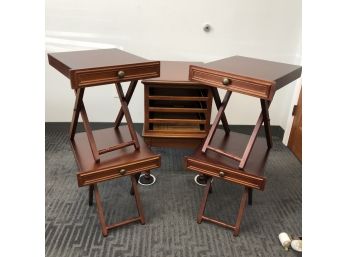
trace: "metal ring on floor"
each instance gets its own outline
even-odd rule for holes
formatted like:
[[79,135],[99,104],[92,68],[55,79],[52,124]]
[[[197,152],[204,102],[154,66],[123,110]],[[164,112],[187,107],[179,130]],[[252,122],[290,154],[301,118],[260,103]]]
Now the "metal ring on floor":
[[140,179],[146,175],[148,174],[142,174],[139,176],[138,183],[139,184],[143,186],[149,186],[154,184],[156,180],[156,177],[154,175],[150,174],[147,175],[151,175],[150,176],[153,180],[151,183],[147,184],[141,183]]
[[[202,175],[199,174],[195,176],[194,180],[197,185],[202,186],[206,186],[206,184],[199,183],[198,181],[198,177]],[[212,178],[211,182],[212,184],[213,180]]]

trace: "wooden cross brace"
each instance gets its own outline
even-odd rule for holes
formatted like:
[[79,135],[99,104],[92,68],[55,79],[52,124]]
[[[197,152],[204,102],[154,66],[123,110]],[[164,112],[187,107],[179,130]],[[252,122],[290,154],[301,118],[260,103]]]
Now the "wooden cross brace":
[[211,218],[204,215],[205,210],[208,197],[210,191],[212,186],[211,181],[212,183],[212,177],[208,177],[207,184],[206,184],[202,200],[201,201],[200,207],[197,219],[197,223],[199,224],[203,221],[207,221],[224,227],[233,230],[233,234],[234,236],[238,236],[240,231],[240,227],[242,220],[243,216],[247,203],[250,205],[252,204],[252,189],[250,188],[245,187],[244,191],[241,198],[240,205],[237,215],[237,218],[235,224],[228,224],[216,219]]
[[124,221],[118,223],[110,224],[106,224],[105,216],[100,194],[98,189],[97,184],[90,185],[89,188],[89,205],[91,206],[93,203],[93,193],[94,191],[97,210],[99,221],[101,226],[102,234],[105,238],[108,234],[109,229],[110,230],[130,223],[139,221],[141,224],[145,224],[145,219],[143,209],[141,202],[140,197],[137,186],[137,174],[131,176],[132,191],[136,202],[136,206],[138,211],[138,216],[136,217],[130,218]]
[[231,153],[228,153],[222,150],[209,145],[215,133],[221,119],[226,134],[229,133],[229,129],[226,117],[224,112],[230,99],[232,93],[231,91],[227,91],[222,102],[221,103],[220,97],[216,88],[214,88],[213,91],[214,100],[218,109],[218,112],[206,138],[201,151],[204,153],[208,150],[216,152],[222,155],[235,160],[239,162],[239,169],[244,169],[246,163],[248,159],[257,137],[257,135],[261,127],[262,123],[264,123],[265,130],[268,148],[272,148],[272,140],[270,130],[270,122],[268,110],[271,102],[260,98],[261,108],[262,110],[248,142],[242,157],[237,156]]
[[73,140],[76,133],[76,129],[80,113],[82,119],[84,128],[88,139],[93,156],[96,162],[100,162],[100,155],[126,147],[132,145],[137,149],[139,149],[139,144],[131,117],[129,112],[128,105],[130,101],[136,86],[137,80],[131,81],[125,97],[121,85],[118,81],[115,86],[121,105],[118,115],[115,122],[115,129],[119,127],[123,117],[125,116],[132,140],[128,142],[126,142],[113,146],[103,149],[98,150],[96,144],[90,124],[85,108],[83,101],[83,99],[85,88],[79,88],[75,90],[76,98],[74,107],[72,120],[70,128],[70,140]]

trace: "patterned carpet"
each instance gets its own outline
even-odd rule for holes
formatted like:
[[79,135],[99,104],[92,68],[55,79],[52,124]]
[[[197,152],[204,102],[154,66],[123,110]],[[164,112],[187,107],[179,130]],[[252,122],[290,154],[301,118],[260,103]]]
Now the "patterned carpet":
[[[180,257],[266,256],[301,256],[293,250],[284,251],[278,240],[278,234],[283,231],[295,235],[302,235],[302,210],[301,205],[302,193],[301,164],[281,142],[278,136],[273,137],[274,145],[271,151],[266,169],[267,182],[265,192],[254,190],[252,207],[248,206],[242,223],[239,237],[233,237],[232,232],[222,227],[207,223],[197,224],[196,219],[203,188],[195,184],[193,180],[195,173],[185,171],[183,167],[183,157],[190,154],[193,150],[182,150],[167,148],[153,148],[153,151],[162,155],[162,166],[152,173],[158,178],[156,183],[149,187],[139,186],[147,224],[133,223],[110,231],[108,237],[104,238],[101,233],[95,206],[88,206],[88,187],[78,188],[75,174],[77,167],[69,144],[67,124],[54,124],[46,123],[46,132],[46,257],[56,257],[102,256],[157,257],[163,256]],[[124,178],[103,183],[99,185],[108,223],[116,222],[137,214],[134,199],[129,193],[131,179]],[[208,199],[206,214],[230,223],[234,222],[243,188],[220,180],[215,179],[213,183],[213,192]]]

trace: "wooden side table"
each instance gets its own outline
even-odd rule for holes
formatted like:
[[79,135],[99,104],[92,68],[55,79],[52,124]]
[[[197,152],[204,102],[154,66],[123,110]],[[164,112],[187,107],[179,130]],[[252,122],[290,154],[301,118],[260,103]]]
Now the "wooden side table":
[[[300,77],[302,69],[300,66],[286,64],[239,56],[235,56],[198,66],[194,65],[190,65],[190,80],[195,81],[216,88],[227,90],[214,121],[204,142],[198,149],[193,156],[187,157],[186,162],[187,169],[205,174],[209,177],[202,201],[198,217],[198,223],[204,220],[232,229],[236,237],[239,234],[240,226],[247,200],[252,204],[252,188],[263,190],[265,181],[263,175],[263,171],[267,155],[266,151],[272,147],[272,142],[268,109],[276,91]],[[204,216],[204,211],[209,191],[211,187],[211,177],[217,177],[233,183],[243,185],[245,189],[241,201],[236,223],[232,225]],[[249,139],[246,139],[244,135],[230,132],[226,128],[224,132],[217,127],[221,119],[224,125],[227,122],[223,115],[231,96],[232,92],[242,93],[260,99],[261,111],[253,131]],[[266,136],[267,147],[259,146],[257,135],[261,127],[263,123],[264,125]]]
[[189,69],[189,65],[198,65],[203,63],[171,61],[161,61],[161,76],[156,78],[146,79],[141,82],[144,84],[144,121],[143,134],[145,141],[151,146],[182,147],[197,147],[207,135],[210,127],[210,119],[212,100],[212,94],[210,88],[200,83],[189,81],[188,77]]
[[[53,53],[48,54],[49,64],[66,76],[70,80],[72,89],[75,91],[76,97],[70,131],[70,138],[72,147],[79,170],[77,176],[78,186],[89,186],[89,204],[92,205],[94,191],[98,213],[103,235],[107,236],[109,230],[133,222],[140,221],[143,225],[145,221],[136,182],[140,172],[160,167],[160,156],[151,152],[142,139],[135,131],[128,106],[137,83],[138,79],[152,78],[160,75],[160,63],[156,61],[150,61],[117,49],[105,49],[103,50],[77,51],[73,52]],[[122,222],[109,225],[106,224],[100,195],[97,184],[104,181],[117,178],[130,175],[132,184],[131,192],[134,194],[139,216],[127,220]],[[115,121],[114,127],[101,130],[92,131],[83,101],[84,92],[87,87],[115,83],[121,106]],[[80,114],[86,132],[76,133],[77,122]],[[122,89],[121,82],[130,81],[130,85],[125,96]],[[119,126],[123,117],[126,118],[127,126]]]

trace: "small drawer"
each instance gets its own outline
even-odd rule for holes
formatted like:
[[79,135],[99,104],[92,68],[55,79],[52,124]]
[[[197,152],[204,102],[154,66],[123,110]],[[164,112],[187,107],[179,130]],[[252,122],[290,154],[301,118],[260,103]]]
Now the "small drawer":
[[189,76],[190,80],[202,83],[203,84],[228,90],[269,100],[273,97],[273,93],[274,88],[273,84],[267,81],[258,81],[234,75],[195,66],[190,66],[190,74]]
[[70,75],[71,83],[72,88],[75,89],[81,87],[86,87],[111,83],[128,81],[137,80],[148,78],[152,78],[160,76],[160,62],[153,62],[147,63],[126,66],[108,67],[91,69],[79,70],[71,71]]
[[114,167],[110,167],[102,169],[92,171],[88,171],[78,172],[77,174],[78,186],[84,186],[121,177],[131,175],[140,172],[146,171],[160,167],[160,156],[156,156],[158,157],[138,162],[120,166]]
[[187,157],[186,160],[186,168],[190,170],[205,174],[211,176],[223,179],[230,182],[253,188],[260,190],[264,190],[266,178],[261,176],[257,176],[237,169],[233,169],[214,165],[194,160]]

